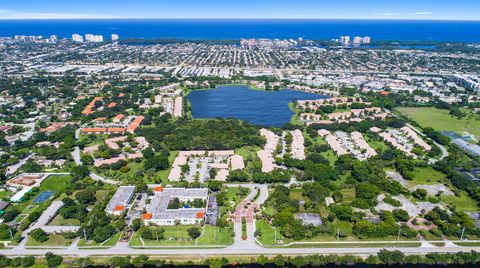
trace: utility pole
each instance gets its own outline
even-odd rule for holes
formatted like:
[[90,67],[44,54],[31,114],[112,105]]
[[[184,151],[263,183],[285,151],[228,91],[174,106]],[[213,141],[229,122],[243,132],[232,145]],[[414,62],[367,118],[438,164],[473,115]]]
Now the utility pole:
[[463,227],[460,240],[463,240],[465,229],[465,227]]
[[87,239],[85,228],[83,229],[84,239],[86,243]]
[[398,233],[397,237],[397,241],[401,240],[400,239],[401,230],[401,226],[399,225]]
[[156,237],[156,241],[158,244],[158,232],[157,228],[155,228]]
[[339,241],[339,228],[337,228],[337,241]]
[[275,244],[277,242],[277,238],[276,227],[274,227],[274,234]]
[[13,236],[12,232],[10,228],[8,228],[10,235],[12,242],[13,240]]

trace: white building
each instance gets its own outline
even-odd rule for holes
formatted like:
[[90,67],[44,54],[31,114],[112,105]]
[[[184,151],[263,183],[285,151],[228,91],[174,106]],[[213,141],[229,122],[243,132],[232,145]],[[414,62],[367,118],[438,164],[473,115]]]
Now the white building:
[[350,42],[350,36],[341,36],[340,38],[340,42],[345,45],[348,45]]
[[111,40],[114,41],[120,40],[119,39],[119,35],[117,34],[112,34],[111,36]]
[[72,34],[72,41],[77,42],[84,42],[83,36],[82,36],[78,34]]
[[[147,213],[142,215],[142,219],[145,221],[146,225],[153,224],[163,226],[172,226],[177,224],[188,225],[199,224],[205,217],[208,195],[208,188],[193,188],[189,189],[183,188],[160,188],[155,194],[149,205],[147,207]],[[186,206],[176,209],[169,209],[168,207],[170,203],[174,198],[178,198],[181,203],[193,202],[195,200],[202,199],[205,203],[205,207],[201,208],[191,208]]]
[[102,35],[96,35],[90,34],[86,34],[85,36],[85,40],[88,42],[103,42],[104,40]]
[[115,215],[120,215],[125,211],[131,200],[134,194],[135,190],[135,186],[120,186],[115,193],[107,205],[106,209],[105,209],[107,213]]

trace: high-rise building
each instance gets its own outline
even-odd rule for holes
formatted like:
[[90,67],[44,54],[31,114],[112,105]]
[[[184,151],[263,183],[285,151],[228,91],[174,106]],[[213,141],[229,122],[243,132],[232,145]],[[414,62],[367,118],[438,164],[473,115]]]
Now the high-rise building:
[[340,42],[345,45],[348,45],[350,42],[350,36],[341,36],[340,38]]
[[114,41],[120,40],[119,39],[119,35],[117,34],[112,34],[111,36],[111,40]]
[[82,35],[77,34],[73,34],[72,36],[72,40],[75,42],[83,42],[84,40]]
[[357,45],[362,43],[363,42],[363,38],[359,36],[355,36],[353,40],[353,43]]
[[364,38],[363,36],[362,43],[367,44],[371,43],[371,37],[369,36],[365,36]]
[[85,34],[85,41],[89,42],[93,42],[94,36],[93,34]]
[[85,36],[85,40],[88,42],[103,42],[104,40],[102,35],[96,35],[90,34],[86,34]]

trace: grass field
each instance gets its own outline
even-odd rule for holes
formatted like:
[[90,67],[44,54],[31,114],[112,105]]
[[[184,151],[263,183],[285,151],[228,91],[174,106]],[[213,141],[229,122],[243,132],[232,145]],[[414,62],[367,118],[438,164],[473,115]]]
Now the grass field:
[[[250,191],[248,188],[230,187],[228,187],[227,190],[226,194],[227,200],[226,204],[233,204],[232,206],[233,208],[237,207],[240,202],[247,196]],[[240,189],[247,189],[246,194],[242,194],[242,190]]]
[[468,132],[480,137],[480,116],[471,114],[461,119],[457,119],[457,118],[450,115],[448,110],[439,109],[432,107],[401,107],[396,109],[397,110],[423,127],[431,127],[439,131],[451,131],[463,134],[462,132]]
[[82,238],[82,240],[81,238],[78,244],[79,247],[111,247],[115,246],[118,241],[120,238],[121,233],[119,232],[117,233],[115,233],[112,237],[105,241],[101,243],[97,243],[93,241],[84,242],[86,241]]
[[[145,246],[195,246],[195,240],[191,239],[188,234],[187,230],[193,226],[185,226],[181,225],[179,226],[166,226],[160,227],[165,230],[164,235],[164,240],[159,240],[158,242],[155,240],[149,240],[143,239]],[[136,232],[133,236],[130,242],[130,246],[143,246],[143,245],[140,239],[140,233]]]
[[64,219],[59,213],[51,222],[49,225],[58,226],[69,226],[73,225],[78,226],[80,225],[80,222],[76,219]]
[[26,246],[41,246],[45,247],[52,246],[67,246],[71,244],[73,240],[69,239],[65,239],[62,235],[49,235],[49,239],[45,242],[41,243],[35,240],[30,236],[29,235],[28,240]]
[[[261,231],[261,236],[257,237],[257,238],[262,244],[267,245],[274,245],[278,243],[275,240],[275,229],[266,222],[263,220],[260,220],[256,221],[256,229]],[[277,231],[277,235],[280,239],[280,235]]]
[[70,176],[62,175],[51,175],[42,182],[40,186],[39,191],[40,193],[44,191],[51,190],[60,193],[64,192],[67,187],[69,183],[71,178]]
[[234,240],[233,233],[233,227],[232,225],[226,228],[221,228],[216,226],[206,225],[205,224],[203,233],[197,240],[196,245],[229,245],[233,244]]
[[0,191],[0,199],[7,198],[9,198],[11,196],[11,192],[7,190],[4,190]]
[[419,167],[421,168],[417,168],[413,171],[414,179],[411,181],[409,181],[409,185],[412,186],[418,184],[423,184],[427,185],[432,184],[436,184],[440,183],[441,184],[445,182],[445,179],[446,175],[440,172],[435,170],[431,167]]

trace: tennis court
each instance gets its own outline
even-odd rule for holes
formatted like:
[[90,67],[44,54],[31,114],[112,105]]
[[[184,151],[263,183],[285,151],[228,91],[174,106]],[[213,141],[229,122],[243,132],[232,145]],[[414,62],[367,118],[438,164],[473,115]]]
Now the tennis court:
[[45,191],[41,193],[32,201],[36,204],[43,203],[49,199],[50,197],[54,195],[54,191]]

